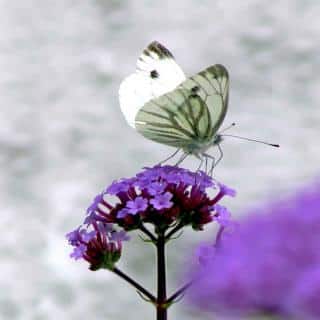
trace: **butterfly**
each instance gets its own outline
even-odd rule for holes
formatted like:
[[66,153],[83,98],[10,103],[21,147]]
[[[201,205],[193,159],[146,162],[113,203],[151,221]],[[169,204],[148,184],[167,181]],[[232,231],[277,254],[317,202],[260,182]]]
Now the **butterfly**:
[[120,86],[119,95],[120,107],[128,123],[147,139],[173,147],[183,151],[183,159],[188,155],[192,154],[203,160],[203,158],[213,158],[205,152],[212,146],[217,144],[222,156],[222,152],[219,144],[222,139],[218,131],[225,117],[228,108],[229,80],[228,71],[224,66],[217,64],[211,66],[193,76],[187,78],[176,62],[171,52],[159,42],[154,41],[145,48],[138,59],[136,72],[124,79]]

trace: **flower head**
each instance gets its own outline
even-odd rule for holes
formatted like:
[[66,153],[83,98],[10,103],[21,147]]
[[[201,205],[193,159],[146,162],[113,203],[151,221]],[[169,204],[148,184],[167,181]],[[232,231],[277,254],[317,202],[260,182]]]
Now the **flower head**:
[[[214,220],[218,221],[218,215],[213,206],[225,195],[235,195],[225,186],[215,181],[203,172],[200,171],[195,173],[188,170],[173,166],[156,166],[152,168],[147,168],[140,172],[134,177],[127,179],[122,179],[115,181],[96,197],[88,209],[86,220],[89,224],[95,221],[107,223],[113,222],[126,230],[138,229],[141,223],[147,222],[157,226],[168,226],[175,222],[185,225],[190,225],[197,230],[201,230],[204,225]],[[112,206],[105,199],[107,195],[116,197],[118,200],[116,204]],[[207,192],[208,187],[217,190],[216,195],[211,198]]]
[[[85,259],[89,264],[91,270],[97,270],[102,268],[113,269],[120,258],[122,249],[122,243],[129,239],[126,231],[138,229],[146,232],[145,223],[153,225],[156,233],[165,231],[176,226],[180,228],[190,225],[194,230],[202,230],[203,226],[209,222],[216,221],[222,226],[226,226],[230,220],[230,213],[226,208],[217,204],[224,195],[233,195],[229,188],[217,182],[201,171],[194,173],[188,170],[171,166],[157,166],[152,168],[147,168],[132,178],[124,178],[114,182],[95,197],[87,210],[83,224],[75,230],[67,234],[67,239],[73,250],[70,256],[75,259]],[[209,188],[217,191],[211,197],[207,191]],[[109,202],[109,197],[113,197],[113,201]]]
[[[247,318],[251,314],[274,314],[287,319],[304,319],[309,320],[320,319],[319,295],[320,291],[320,185],[317,184],[286,200],[269,205],[254,212],[239,225],[232,235],[223,239],[219,246],[203,247],[197,252],[202,262],[194,271],[193,275],[198,279],[189,291],[193,301],[202,308],[218,313],[235,315],[237,319]],[[215,209],[221,213],[224,209],[216,205]]]
[[66,235],[70,245],[74,247],[73,251],[69,256],[77,260],[83,259],[90,263],[90,270],[97,270],[101,268],[112,269],[121,256],[122,241],[128,240],[128,237],[123,230],[118,232],[113,229],[113,227],[108,223],[97,222],[91,225],[84,225],[71,232]]

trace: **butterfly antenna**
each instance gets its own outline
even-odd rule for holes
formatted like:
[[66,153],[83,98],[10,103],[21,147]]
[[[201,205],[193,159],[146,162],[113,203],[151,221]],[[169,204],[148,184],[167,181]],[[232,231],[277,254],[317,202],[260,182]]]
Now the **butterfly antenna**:
[[227,127],[223,129],[219,132],[219,134],[224,132],[228,130],[236,125],[237,124],[233,122],[232,124],[231,124]]
[[248,141],[255,142],[267,145],[274,147],[280,148],[279,147],[281,146],[278,144],[274,144],[259,140],[253,139],[248,138],[240,136],[227,134],[224,134],[220,136],[226,137],[224,136],[231,137],[232,137]]

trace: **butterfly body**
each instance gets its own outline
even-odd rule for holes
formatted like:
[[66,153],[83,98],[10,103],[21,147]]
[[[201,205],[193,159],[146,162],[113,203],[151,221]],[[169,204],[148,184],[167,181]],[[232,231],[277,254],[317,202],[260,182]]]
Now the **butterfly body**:
[[206,141],[205,140],[201,141],[195,141],[192,143],[191,143],[181,150],[185,151],[183,152],[189,155],[194,155],[198,157],[200,157],[206,153],[206,151],[215,145],[219,145],[222,140],[222,138],[218,133],[211,138]]
[[138,60],[136,73],[125,79],[121,85],[119,91],[121,108],[129,124],[145,137],[153,141],[181,149],[187,154],[192,154],[199,157],[205,154],[206,150],[221,141],[218,131],[226,114],[228,102],[229,80],[228,73],[225,67],[219,64],[211,66],[191,77],[186,78],[183,72],[175,62],[171,53],[167,49],[157,42],[153,42],[144,50],[142,55]]

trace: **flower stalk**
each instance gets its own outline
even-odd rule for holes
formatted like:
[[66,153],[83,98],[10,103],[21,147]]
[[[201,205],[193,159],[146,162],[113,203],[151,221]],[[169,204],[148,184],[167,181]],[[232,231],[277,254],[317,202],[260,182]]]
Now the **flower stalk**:
[[156,306],[157,312],[157,320],[167,320],[167,307],[166,278],[166,268],[165,245],[166,243],[164,233],[162,230],[159,234],[157,242],[157,298],[157,302]]
[[193,281],[190,281],[187,283],[179,289],[167,299],[167,305],[169,306],[183,296],[187,289],[192,285]]
[[156,302],[156,298],[147,290],[133,279],[116,267],[114,267],[112,271],[113,272],[121,278],[127,282],[135,288],[142,294],[149,299],[149,301],[155,304]]

